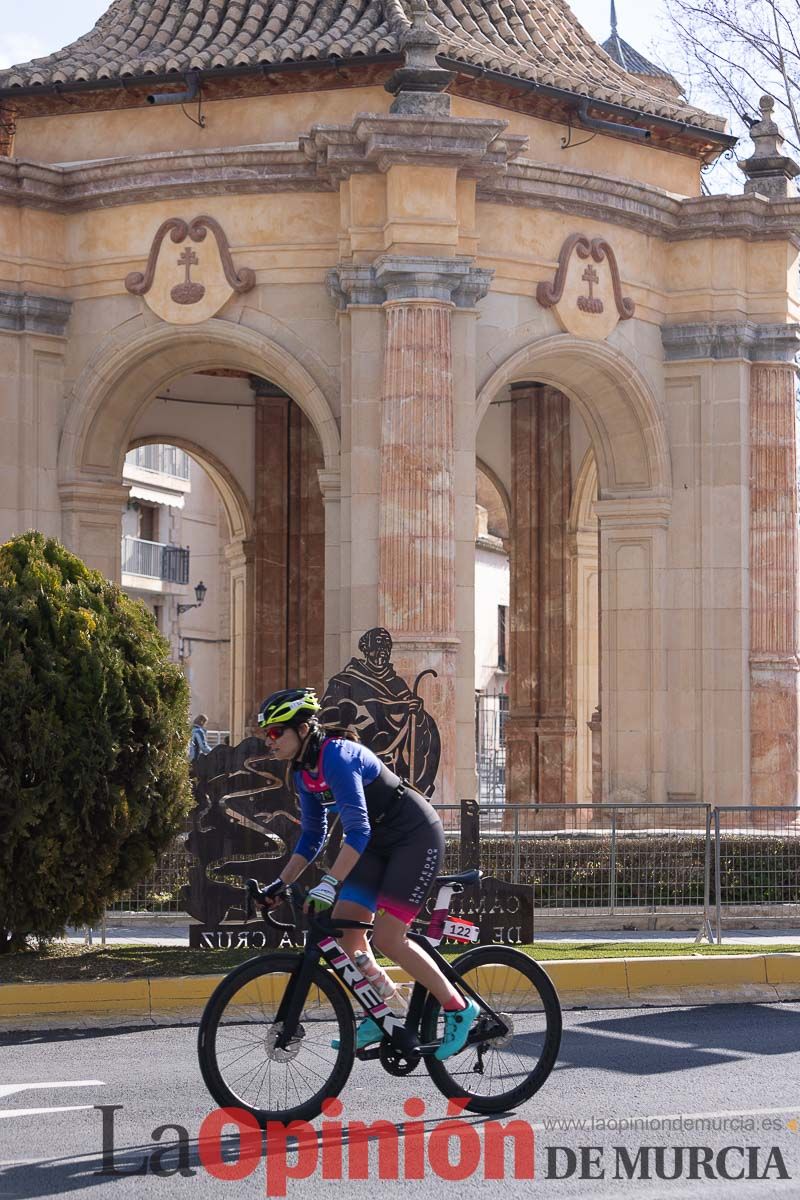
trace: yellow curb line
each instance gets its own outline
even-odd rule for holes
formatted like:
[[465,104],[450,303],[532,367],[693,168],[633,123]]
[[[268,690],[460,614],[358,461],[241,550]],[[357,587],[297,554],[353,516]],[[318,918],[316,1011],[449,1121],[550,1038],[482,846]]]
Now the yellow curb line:
[[[716,995],[722,990],[745,989],[744,999],[752,999],[754,987],[773,994],[774,999],[800,998],[800,953],[703,957],[672,956],[622,959],[551,960],[541,963],[560,994],[572,1003],[590,1004],[593,997],[604,1002],[646,1000],[656,995],[678,996],[682,991],[691,993],[694,1004],[704,989]],[[141,1013],[146,1020],[172,1010],[204,1005],[224,975],[166,977],[140,980],[0,985],[0,1020],[53,1016],[80,1013],[106,1017],[126,1013]],[[408,975],[394,967],[390,972],[398,982],[409,983]]]

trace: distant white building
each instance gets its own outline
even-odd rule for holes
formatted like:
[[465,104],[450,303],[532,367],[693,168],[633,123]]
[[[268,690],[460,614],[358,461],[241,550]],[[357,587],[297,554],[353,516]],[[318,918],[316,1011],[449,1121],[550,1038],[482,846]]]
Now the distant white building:
[[[206,712],[212,732],[229,730],[229,614],[227,564],[223,553],[228,534],[217,492],[204,470],[183,450],[174,445],[146,444],[127,453],[122,480],[130,488],[128,503],[122,522],[122,590],[142,601],[153,611],[159,630],[169,641],[174,659],[182,664],[190,685],[192,714]],[[206,588],[199,605],[195,589],[201,584]]]

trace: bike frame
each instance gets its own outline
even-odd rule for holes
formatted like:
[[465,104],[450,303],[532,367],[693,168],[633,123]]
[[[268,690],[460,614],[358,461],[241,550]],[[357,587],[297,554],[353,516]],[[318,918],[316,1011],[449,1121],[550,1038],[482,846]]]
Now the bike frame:
[[[338,981],[400,1050],[425,1055],[434,1052],[439,1043],[419,1045],[418,1033],[428,991],[421,983],[415,981],[407,1013],[403,1019],[393,1012],[337,942],[334,935],[347,928],[372,929],[371,923],[335,918],[327,915],[321,919],[311,918],[306,946],[298,956],[298,963],[276,1013],[275,1023],[283,1026],[276,1044],[285,1049],[294,1036],[312,984],[314,972],[322,957],[336,977]],[[452,896],[463,891],[463,885],[457,884],[441,884],[426,935],[409,930],[408,939],[425,952],[454,987],[474,1000],[493,1023],[487,1030],[485,1023],[479,1031],[474,1025],[466,1045],[505,1035],[509,1027],[477,992],[458,975],[439,951]],[[380,1047],[357,1052],[361,1058],[373,1058],[379,1055]]]

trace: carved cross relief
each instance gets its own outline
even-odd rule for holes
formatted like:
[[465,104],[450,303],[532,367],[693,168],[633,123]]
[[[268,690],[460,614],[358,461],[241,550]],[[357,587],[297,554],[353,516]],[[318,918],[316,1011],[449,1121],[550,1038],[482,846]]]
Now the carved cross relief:
[[[619,269],[612,246],[603,238],[590,239],[583,234],[573,234],[565,240],[560,251],[556,275],[551,283],[540,282],[537,287],[537,301],[544,307],[553,309],[563,329],[577,336],[598,340],[604,340],[620,321],[631,319],[635,312],[635,304],[631,299],[623,296]],[[581,272],[581,261],[591,260]]]
[[[170,218],[159,227],[154,236],[145,271],[129,273],[124,286],[133,295],[141,296],[153,311],[165,321],[175,324],[198,324],[215,315],[234,295],[249,292],[256,284],[255,272],[249,268],[235,269],[228,240],[221,226],[213,217],[199,216],[188,222],[180,218]],[[181,245],[188,240],[198,246],[206,242],[208,231],[214,235],[199,255],[191,244],[186,244],[176,260],[160,252],[167,235],[175,245]]]

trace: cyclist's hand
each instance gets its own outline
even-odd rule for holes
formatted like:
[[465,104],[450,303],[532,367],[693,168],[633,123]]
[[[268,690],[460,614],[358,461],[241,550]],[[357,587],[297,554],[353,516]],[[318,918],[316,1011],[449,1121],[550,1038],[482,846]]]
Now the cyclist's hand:
[[336,901],[336,889],[339,883],[333,876],[326,874],[319,883],[308,893],[304,907],[305,913],[319,913],[330,909]]
[[271,883],[260,889],[257,903],[268,911],[272,911],[281,903],[283,898],[282,893],[286,886],[282,879],[278,878]]

